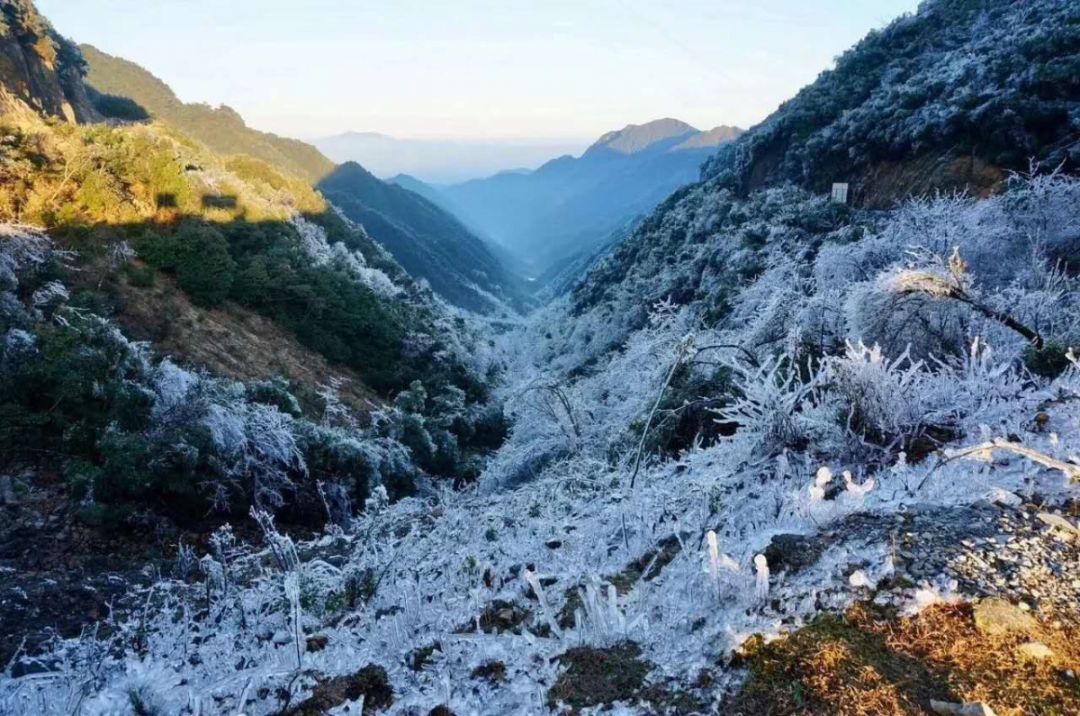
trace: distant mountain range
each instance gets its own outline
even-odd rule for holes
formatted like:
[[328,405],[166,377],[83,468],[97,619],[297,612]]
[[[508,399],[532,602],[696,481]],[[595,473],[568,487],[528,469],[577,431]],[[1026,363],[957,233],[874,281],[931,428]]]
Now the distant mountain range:
[[662,119],[640,125],[632,125],[603,135],[579,157],[564,156],[551,160],[532,172],[503,172],[487,178],[444,187],[419,187],[413,176],[394,180],[428,197],[458,215],[467,225],[505,247],[538,274],[572,257],[592,254],[636,216],[648,212],[679,187],[699,180],[699,167],[720,146],[740,136],[742,129],[721,126],[704,132],[676,119]]
[[356,161],[379,177],[409,174],[433,184],[448,184],[491,175],[511,167],[533,169],[553,157],[581,151],[587,144],[587,140],[447,140],[399,138],[373,132],[349,132],[313,141],[315,146],[336,162]]

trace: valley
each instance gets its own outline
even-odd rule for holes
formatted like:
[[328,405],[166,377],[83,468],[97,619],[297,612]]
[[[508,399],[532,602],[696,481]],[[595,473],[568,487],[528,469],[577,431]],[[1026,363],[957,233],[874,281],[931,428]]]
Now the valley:
[[315,146],[251,128],[234,109],[181,101],[167,84],[137,64],[65,38],[29,0],[0,0],[0,714],[843,714],[1063,714],[1080,712],[1080,7],[1068,0],[934,0],[868,34],[760,123],[703,130],[669,117],[609,131],[579,155],[456,183],[377,175],[356,160],[336,164]]

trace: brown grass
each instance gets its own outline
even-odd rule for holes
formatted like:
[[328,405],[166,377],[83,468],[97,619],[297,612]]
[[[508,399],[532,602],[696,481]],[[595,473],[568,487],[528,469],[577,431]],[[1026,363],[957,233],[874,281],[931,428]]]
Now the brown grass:
[[[1001,716],[1080,714],[1080,679],[1080,658],[1080,631],[1075,623],[1041,621],[1031,632],[989,637],[976,629],[970,605],[934,606],[911,618],[891,617],[860,604],[841,617],[824,615],[795,633],[767,644],[758,636],[749,640],[742,651],[750,669],[750,679],[723,712],[734,714],[825,714],[840,716],[876,716],[930,713],[930,699],[952,702],[985,702]],[[1023,655],[1017,647],[1026,642],[1037,641],[1051,648],[1053,656],[1039,662]]]

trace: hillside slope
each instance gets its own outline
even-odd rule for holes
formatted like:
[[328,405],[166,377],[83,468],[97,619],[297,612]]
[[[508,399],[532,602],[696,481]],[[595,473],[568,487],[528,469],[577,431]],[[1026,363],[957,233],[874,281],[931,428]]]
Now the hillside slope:
[[627,128],[604,135],[579,158],[565,156],[551,161],[532,172],[509,172],[440,189],[455,212],[469,225],[497,241],[540,272],[567,258],[591,253],[618,227],[636,215],[649,211],[676,188],[699,179],[699,167],[720,145],[738,135],[739,129],[722,128],[703,133],[680,121],[667,119]]
[[[340,216],[309,183],[248,154],[219,154],[167,123],[73,124],[53,122],[45,97],[0,114],[0,288],[5,292],[0,310],[0,469],[59,475],[73,512],[87,511],[95,525],[124,530],[135,515],[180,522],[245,511],[252,504],[283,513],[293,521],[318,520],[321,484],[342,492],[342,499],[360,501],[378,485],[402,495],[433,475],[465,480],[475,474],[473,416],[499,417],[487,411],[487,365],[472,346],[475,336],[359,226]],[[71,45],[74,89],[83,82],[78,49]],[[12,95],[22,88],[21,76],[4,77],[0,87]]]
[[[226,106],[215,108],[205,104],[182,103],[168,85],[135,63],[109,55],[90,45],[81,45],[87,68],[86,82],[97,107],[102,114],[116,116],[122,119],[141,119],[142,112],[171,126],[217,152],[225,154],[246,154],[265,161],[281,170],[315,182],[333,170],[334,164],[314,147],[301,141],[251,129],[237,112]],[[125,103],[124,99],[131,100],[135,104]]]
[[182,103],[165,83],[136,64],[84,44],[83,51],[88,69],[86,79],[92,97],[103,114],[140,121],[142,112],[199,141],[218,153],[249,155],[318,185],[352,220],[364,224],[374,239],[389,251],[413,277],[426,279],[436,291],[453,304],[475,311],[490,312],[501,302],[516,302],[515,281],[486,247],[450,216],[424,200],[380,181],[354,162],[337,168],[312,145],[247,128],[242,118],[231,108]]
[[431,201],[394,183],[381,181],[357,163],[349,162],[339,167],[317,185],[321,192],[350,219],[363,225],[373,238],[382,244],[412,276],[426,280],[434,290],[455,305],[481,313],[500,312],[504,306],[522,307],[517,279],[508,272],[489,248],[454,217]]
[[[749,196],[751,204],[761,204],[753,192],[794,183],[821,197],[834,180],[852,182],[852,204],[888,208],[913,194],[962,189],[981,196],[1004,188],[1008,170],[1030,170],[1029,159],[1040,161],[1042,170],[1075,171],[1080,127],[1080,90],[1074,70],[1080,60],[1080,12],[1075,3],[1047,0],[1032,4],[1004,2],[973,3],[944,0],[925,4],[916,15],[902,18],[869,36],[841,57],[835,70],[827,71],[764,121],[722,149],[703,168],[704,182],[675,193],[574,290],[575,313],[637,295],[634,310],[613,309],[614,314],[641,326],[644,304],[669,297],[679,305],[712,303],[711,315],[723,315],[731,292],[762,268],[753,251],[770,241],[771,224],[750,222],[738,199]],[[801,217],[774,203],[768,211],[783,213],[785,222],[804,231],[808,251],[818,235],[849,224],[847,206],[824,206],[812,216]],[[717,258],[717,242],[737,229],[747,264],[741,269]],[[860,228],[846,229],[856,238]]]
[[1080,85],[1080,6],[1070,0],[1030,3],[949,1],[927,3],[917,12],[871,34],[839,58],[835,68],[827,71],[738,142],[726,147],[705,167],[705,174],[742,193],[788,180],[820,193],[833,182],[850,182],[856,202],[882,208],[909,196],[935,189],[967,188],[982,193],[1000,188],[1008,170],[1027,170],[1030,160],[1074,170],[1080,165]]

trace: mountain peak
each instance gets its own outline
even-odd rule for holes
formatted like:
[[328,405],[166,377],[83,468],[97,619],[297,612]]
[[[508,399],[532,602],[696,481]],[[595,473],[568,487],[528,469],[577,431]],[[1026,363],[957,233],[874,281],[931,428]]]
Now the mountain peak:
[[696,128],[680,120],[672,118],[663,118],[639,125],[631,124],[622,129],[609,132],[605,134],[587,150],[586,154],[603,149],[607,149],[624,154],[634,154],[662,141],[700,133]]

